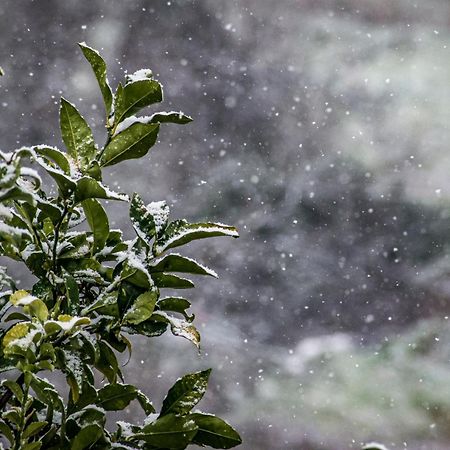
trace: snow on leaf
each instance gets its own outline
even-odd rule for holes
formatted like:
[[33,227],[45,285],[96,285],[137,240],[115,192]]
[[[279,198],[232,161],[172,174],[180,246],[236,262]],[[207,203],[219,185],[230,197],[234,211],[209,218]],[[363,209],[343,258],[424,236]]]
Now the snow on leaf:
[[123,120],[117,127],[113,136],[117,135],[136,123],[146,124],[155,123],[164,123],[187,124],[193,120],[190,116],[186,115],[180,111],[179,112],[173,111],[168,112],[159,112],[154,114],[150,116],[144,116],[138,117],[133,115]]
[[125,78],[127,83],[131,83],[148,79],[152,79],[153,77],[153,73],[151,69],[145,68],[144,69],[140,69],[136,71],[132,74],[127,74]]
[[105,62],[98,51],[86,45],[87,43],[83,42],[78,44],[88,62],[89,62],[95,75],[103,97],[107,116],[108,116],[111,111],[112,103],[112,94],[107,77],[107,68]]
[[44,323],[44,329],[47,334],[50,335],[57,333],[61,331],[68,333],[76,330],[83,326],[89,325],[91,322],[89,318],[85,317],[81,317],[66,315],[59,315],[57,320],[49,320]]
[[182,219],[170,223],[164,231],[161,237],[155,242],[154,247],[155,254],[158,255],[168,249],[183,245],[193,240],[219,236],[230,236],[235,238],[240,237],[235,227],[225,225],[218,223],[197,223],[189,224],[186,220]]
[[158,320],[165,321],[170,324],[172,333],[176,336],[182,337],[188,340],[194,344],[199,350],[200,346],[200,335],[197,329],[189,322],[185,320],[171,316],[163,311],[156,311],[152,317]]
[[47,307],[44,302],[40,299],[30,294],[24,290],[20,290],[11,295],[9,301],[15,306],[22,306],[27,314],[30,314],[36,317],[41,321],[45,321],[48,317],[48,311]]
[[174,253],[155,260],[151,262],[151,272],[175,272],[188,273],[200,275],[207,275],[218,278],[217,272],[199,263],[193,259]]

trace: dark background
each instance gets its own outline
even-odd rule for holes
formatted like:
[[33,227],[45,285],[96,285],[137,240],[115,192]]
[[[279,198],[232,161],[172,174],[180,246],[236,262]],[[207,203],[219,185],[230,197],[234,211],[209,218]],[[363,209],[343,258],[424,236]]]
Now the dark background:
[[[396,448],[439,450],[450,448],[450,406],[449,247],[450,89],[450,5],[449,1],[327,0],[242,0],[236,1],[0,0],[0,64],[7,74],[0,81],[0,149],[9,151],[21,145],[44,143],[62,146],[57,121],[60,95],[74,102],[91,123],[100,142],[104,139],[102,101],[90,70],[75,43],[83,41],[100,50],[108,63],[112,85],[128,71],[150,66],[165,87],[165,102],[160,109],[181,110],[195,118],[188,127],[165,126],[159,144],[143,162],[130,161],[108,171],[107,180],[119,190],[139,192],[146,201],[168,199],[174,215],[195,220],[207,218],[237,225],[242,235],[239,241],[218,240],[192,245],[189,253],[218,270],[220,281],[205,281],[191,296],[205,347],[200,357],[189,344],[169,336],[136,342],[136,352],[125,370],[158,404],[170,384],[188,370],[213,366],[212,386],[201,408],[222,414],[243,433],[243,449],[338,450],[360,447],[361,442],[374,439]],[[115,225],[131,230],[125,212],[112,204]],[[14,269],[28,283],[20,268]]]

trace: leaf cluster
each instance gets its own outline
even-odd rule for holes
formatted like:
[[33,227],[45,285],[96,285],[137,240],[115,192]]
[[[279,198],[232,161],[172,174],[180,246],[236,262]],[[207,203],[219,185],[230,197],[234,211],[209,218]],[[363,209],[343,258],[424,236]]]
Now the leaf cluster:
[[[10,153],[0,152],[0,255],[24,263],[37,280],[30,290],[19,290],[4,268],[0,268],[0,371],[10,374],[0,384],[0,435],[15,449],[184,449],[191,443],[218,448],[232,448],[240,443],[240,436],[222,419],[192,410],[205,394],[210,370],[184,376],[170,389],[158,415],[147,396],[135,386],[125,383],[117,355],[131,349],[130,335],[156,337],[168,330],[200,347],[200,335],[193,322],[195,316],[189,313],[190,301],[180,296],[162,296],[163,289],[188,289],[195,285],[185,274],[216,276],[215,271],[172,250],[195,240],[218,236],[238,237],[236,228],[218,223],[190,223],[185,220],[171,220],[168,205],[163,201],[146,204],[136,192],[131,196],[111,190],[102,180],[102,169],[128,160],[143,157],[156,142],[161,123],[186,124],[192,119],[180,112],[158,112],[148,116],[136,116],[142,109],[161,102],[163,98],[162,86],[147,68],[130,75],[112,91],[107,78],[106,64],[98,52],[84,44],[80,44],[81,50],[93,70],[105,104],[106,144],[99,147],[87,122],[73,104],[62,97],[60,108],[60,128],[65,150],[43,145],[20,148]],[[119,201],[126,205],[136,236],[126,240],[121,230],[111,228],[104,201]],[[118,423],[117,430],[109,431],[105,425],[109,411],[121,411],[133,401],[137,401],[147,416],[143,424]],[[63,374],[68,386],[67,400],[44,375],[49,371]],[[45,186],[41,173],[53,181],[54,186]]]

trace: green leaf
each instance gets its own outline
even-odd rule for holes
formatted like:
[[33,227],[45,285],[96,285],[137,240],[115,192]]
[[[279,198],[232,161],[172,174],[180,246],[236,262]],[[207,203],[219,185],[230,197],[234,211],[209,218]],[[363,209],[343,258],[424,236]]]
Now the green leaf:
[[154,413],[155,413],[155,409],[152,404],[148,397],[143,393],[141,391],[137,391],[137,399],[142,408],[147,415]]
[[78,312],[79,306],[79,292],[78,285],[74,277],[67,272],[64,272],[64,280],[66,293],[66,297],[68,302],[68,310],[69,314],[76,315],[79,311]]
[[130,117],[141,109],[145,107],[162,101],[162,91],[161,86],[157,81],[147,78],[128,83],[123,88],[120,84],[115,97],[115,117],[114,122],[116,126],[128,117]]
[[82,310],[82,314],[85,315],[93,311],[98,311],[98,313],[103,315],[117,317],[119,316],[118,305],[118,291],[102,293],[94,303],[88,307]]
[[28,443],[22,446],[21,449],[22,450],[38,450],[41,448],[42,444],[42,442],[31,442],[33,443]]
[[[57,348],[56,353],[59,367],[66,375],[66,379],[71,391],[71,395],[73,402],[77,402],[82,391],[85,375],[83,368],[83,363],[79,354],[71,349],[65,349]],[[47,334],[51,334],[47,330],[46,330]]]
[[88,317],[81,317],[66,315],[58,315],[58,320],[49,320],[44,323],[44,329],[48,336],[62,331],[69,334],[77,330],[81,327],[92,323]]
[[117,193],[111,190],[100,182],[88,176],[84,176],[77,181],[76,189],[75,202],[78,203],[90,198],[105,199],[128,201],[128,196],[124,194]]
[[43,301],[23,290],[19,290],[14,293],[10,298],[11,303],[16,306],[23,306],[24,312],[38,318],[41,322],[47,319],[49,313],[47,307]]
[[74,192],[76,188],[76,184],[74,180],[73,180],[61,170],[59,168],[55,168],[49,165],[44,159],[37,157],[36,161],[55,181],[61,193],[63,198],[68,198]]
[[15,185],[9,189],[5,190],[0,190],[0,202],[4,203],[8,200],[20,200],[32,204],[36,204],[36,196],[32,193],[25,189],[19,186]]
[[46,404],[59,411],[63,411],[64,407],[63,400],[52,384],[34,374],[30,384],[36,396],[42,403]]
[[135,334],[142,335],[148,337],[156,337],[162,335],[167,330],[168,322],[157,321],[150,319],[137,325],[129,325],[124,328],[124,332],[125,331],[130,334]]
[[60,116],[60,124],[62,137],[70,156],[77,161],[81,169],[85,169],[94,158],[97,150],[95,144],[91,129],[74,105],[61,97]]
[[107,117],[111,113],[112,100],[112,93],[107,78],[107,70],[106,63],[100,55],[98,51],[88,46],[84,43],[80,43],[78,44],[82,51],[85,57],[90,64],[94,73],[98,83],[104,100]]
[[130,216],[132,223],[137,235],[151,248],[151,241],[159,230],[166,224],[169,212],[165,202],[152,203],[146,206],[138,194],[134,192],[130,204]]
[[7,350],[16,340],[24,338],[28,333],[30,328],[30,324],[21,322],[16,324],[7,332],[3,338],[2,344],[4,349]]
[[97,405],[103,408],[108,411],[115,410],[113,411],[122,410],[128,406],[131,401],[137,398],[137,392],[136,388],[132,385],[121,384],[117,383],[118,384],[110,384],[106,386],[98,391],[98,398]]
[[177,312],[184,315],[187,320],[192,321],[194,317],[190,316],[186,313],[186,309],[190,308],[191,304],[187,299],[180,297],[167,297],[158,301],[157,306],[160,310],[167,311]]
[[73,437],[79,430],[87,425],[94,424],[104,427],[106,420],[106,415],[104,411],[94,405],[90,405],[85,407],[78,411],[74,411],[67,419],[67,432],[69,437]]
[[37,434],[43,428],[47,425],[47,421],[43,421],[39,422],[34,422],[29,425],[25,430],[23,434],[23,436],[25,439],[33,436]]
[[11,429],[4,421],[0,421],[0,434],[7,438],[12,447],[14,444],[14,437],[13,433]]
[[102,438],[104,434],[102,427],[97,424],[90,424],[81,429],[72,442],[70,449],[73,450],[82,450],[92,448],[93,443],[94,444]]
[[111,348],[108,344],[101,340],[97,341],[98,352],[98,356],[95,362],[95,367],[102,373],[103,373],[110,383],[115,383],[117,379],[117,375],[121,376],[121,374],[116,356]]
[[208,446],[213,448],[226,449],[232,448],[243,443],[239,435],[231,426],[221,419],[213,415],[197,413],[188,416],[193,419],[198,427],[198,430],[192,442],[202,446]]
[[134,435],[134,439],[142,440],[154,447],[161,448],[184,449],[193,439],[198,429],[194,421],[185,417],[168,414],[145,426],[139,432]]
[[182,124],[186,124],[194,120],[189,116],[181,112],[176,112],[172,111],[170,112],[159,112],[152,115],[149,119],[148,123],[169,123]]
[[158,255],[171,248],[183,245],[193,240],[219,236],[229,236],[237,238],[239,235],[235,227],[217,223],[195,223],[191,224],[184,220],[177,220],[169,224],[162,235],[154,244],[154,251],[156,255]]
[[82,202],[83,209],[90,227],[93,233],[94,240],[93,247],[93,252],[94,254],[103,249],[107,240],[109,233],[109,222],[107,214],[101,204],[97,200],[90,198],[92,199],[87,199]]
[[154,284],[154,282],[152,278],[146,269],[144,261],[137,255],[129,252],[127,260],[122,269],[121,276],[122,280],[126,280],[130,283],[138,287],[148,290],[152,288]]
[[152,278],[157,287],[160,288],[185,289],[187,289],[195,287],[194,283],[188,279],[165,273],[153,273]]
[[211,369],[203,371],[185,375],[172,386],[163,402],[162,408],[160,413],[160,417],[170,413],[178,414],[181,415],[189,413],[194,406],[201,400],[206,391],[211,370]]
[[21,417],[17,409],[11,409],[9,410],[8,410],[2,414],[2,418],[16,425],[19,425],[21,421]]
[[100,162],[101,167],[113,165],[125,160],[139,158],[145,156],[151,147],[155,144],[159,129],[159,124],[146,124],[136,123],[121,133],[113,137],[111,141],[106,147],[101,157]]
[[44,145],[37,146],[33,146],[32,148],[38,155],[42,156],[51,161],[57,164],[57,165],[65,174],[70,175],[71,170],[69,162],[65,154],[58,149],[57,148]]
[[150,116],[136,117],[134,116],[130,117],[119,124],[115,131],[115,135],[121,133],[133,125],[137,123],[146,124],[155,124],[168,123],[185,124],[191,122],[192,118],[186,115],[181,112],[160,112]]
[[208,275],[217,278],[217,274],[212,270],[200,264],[194,260],[190,258],[185,257],[178,254],[171,254],[166,256],[159,260],[155,261],[149,269],[150,273],[161,272],[175,272],[188,273],[202,275]]
[[24,399],[24,394],[22,389],[20,385],[14,381],[12,380],[5,380],[2,382],[2,386],[4,386],[8,388],[18,401],[22,404]]
[[154,310],[155,305],[158,298],[159,293],[157,289],[153,289],[142,294],[138,296],[126,313],[125,312],[124,321],[125,323],[138,324],[150,318]]

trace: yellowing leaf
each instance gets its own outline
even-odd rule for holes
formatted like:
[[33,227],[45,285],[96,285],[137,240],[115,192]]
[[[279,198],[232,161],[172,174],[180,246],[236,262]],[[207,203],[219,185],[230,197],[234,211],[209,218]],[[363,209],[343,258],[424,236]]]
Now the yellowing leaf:
[[20,339],[24,337],[28,334],[29,330],[29,323],[19,323],[15,325],[5,334],[5,335],[3,339],[3,348],[6,348],[11,345],[12,342],[18,339]]
[[30,294],[24,290],[19,290],[14,293],[10,298],[11,303],[16,306],[22,306],[25,312],[26,313],[38,318],[41,321],[45,321],[48,317],[48,309],[44,302],[38,298]]

